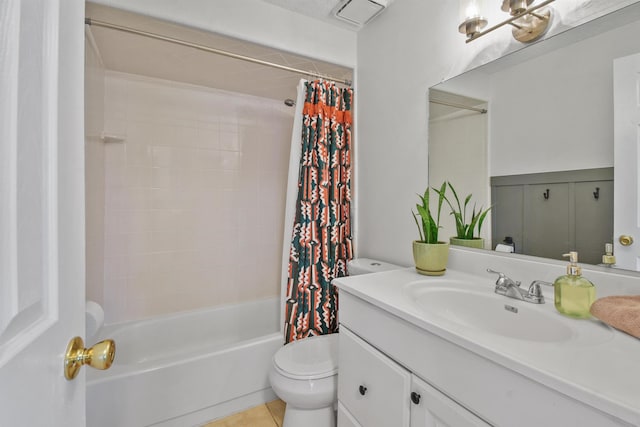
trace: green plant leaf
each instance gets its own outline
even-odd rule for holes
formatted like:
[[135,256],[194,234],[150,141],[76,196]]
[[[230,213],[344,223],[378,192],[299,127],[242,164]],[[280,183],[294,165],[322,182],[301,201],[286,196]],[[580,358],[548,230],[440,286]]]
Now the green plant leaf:
[[441,214],[441,209],[443,202],[444,199],[445,201],[445,195],[447,182],[445,180],[441,186],[439,191],[434,189],[437,193],[439,197],[438,202],[438,208],[437,219],[438,229],[439,227],[440,220]]
[[417,210],[423,221],[428,221],[429,217],[428,211],[426,207],[422,205],[417,204],[416,206]]
[[465,238],[468,239],[473,239],[473,232],[475,228],[477,222],[479,218],[479,216],[475,214],[475,207],[474,209],[471,221],[466,231]]
[[478,222],[478,236],[480,236],[481,228],[486,216],[491,209],[493,207],[490,207],[484,211],[480,216],[480,218]]
[[450,214],[454,215],[456,227],[456,232],[458,237],[460,238],[464,238],[465,237],[460,237],[465,235],[465,225],[461,214],[457,212],[453,212]]
[[418,228],[420,239],[418,240],[422,241],[426,240],[424,239],[422,231],[420,225],[418,221],[417,214],[412,211],[412,216]]
[[[469,194],[465,199],[462,214],[463,218],[463,222],[466,223],[466,212],[468,204],[472,196],[472,194]],[[475,209],[475,204],[474,206],[474,211]]]
[[[448,182],[448,187],[452,194],[455,205],[444,194],[444,199],[451,209],[451,215],[453,215],[455,220],[456,230],[457,237],[461,239],[473,239],[476,228],[477,226],[477,235],[479,236],[482,225],[490,208],[484,211],[481,207],[478,211],[474,202],[474,204],[469,222],[467,222],[467,207],[471,204],[472,194],[468,194],[465,198],[462,206],[457,192],[451,182]],[[439,193],[445,194],[444,193],[443,188]]]
[[[462,215],[462,210],[459,199],[457,193],[454,188],[452,184],[449,182],[448,184],[450,189],[454,196],[457,206],[457,212],[461,213]],[[451,206],[452,210],[456,210],[452,207],[454,206]]]
[[[437,243],[438,237],[440,214],[442,203],[442,197],[439,198],[437,220],[435,221],[430,211],[430,190],[428,186],[423,195],[417,194],[422,204],[416,204],[416,208],[419,214],[412,213],[415,221],[418,228],[421,241],[428,243]],[[422,226],[421,228],[417,216],[420,215]],[[444,183],[442,188],[444,189]]]

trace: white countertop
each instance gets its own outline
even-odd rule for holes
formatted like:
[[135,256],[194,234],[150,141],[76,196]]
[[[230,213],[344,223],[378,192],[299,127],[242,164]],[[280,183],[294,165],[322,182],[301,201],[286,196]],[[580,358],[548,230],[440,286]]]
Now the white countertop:
[[517,307],[543,311],[546,316],[554,316],[572,329],[573,335],[569,340],[557,342],[532,341],[505,336],[466,327],[420,309],[406,291],[409,286],[436,286],[451,281],[464,281],[482,292],[493,293],[496,276],[488,273],[483,277],[448,269],[445,275],[440,277],[428,277],[417,274],[413,268],[335,279],[333,283],[342,291],[356,296],[406,321],[566,395],[634,425],[640,425],[640,340],[609,327],[595,319],[581,320],[565,317],[556,312],[553,302],[553,287],[544,287],[545,304],[538,305],[504,297],[505,303]]

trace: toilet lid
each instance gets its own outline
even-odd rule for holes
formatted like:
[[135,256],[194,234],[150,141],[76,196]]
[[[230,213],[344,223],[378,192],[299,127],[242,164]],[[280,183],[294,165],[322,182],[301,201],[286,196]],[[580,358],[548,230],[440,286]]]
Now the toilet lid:
[[338,334],[328,334],[330,335],[317,336],[308,338],[288,344],[277,351],[274,357],[274,362],[276,366],[285,375],[292,378],[304,378],[309,379],[327,377],[337,373],[338,365]]

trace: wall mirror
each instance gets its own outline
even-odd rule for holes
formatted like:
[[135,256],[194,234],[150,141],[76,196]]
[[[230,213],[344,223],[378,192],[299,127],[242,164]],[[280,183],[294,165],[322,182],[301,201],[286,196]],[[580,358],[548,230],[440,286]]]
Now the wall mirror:
[[[483,225],[481,236],[485,238],[485,249],[494,249],[509,233],[515,242],[516,252],[559,260],[566,251],[578,249],[583,263],[600,264],[605,249],[604,242],[618,242],[613,230],[614,204],[614,121],[613,60],[640,52],[640,2],[566,31],[436,85],[429,90],[429,180],[431,186],[437,186],[445,180],[452,182],[462,198],[471,192],[477,206],[493,206],[492,219]],[[455,236],[452,218],[446,218],[442,236]],[[629,179],[636,179],[637,167],[628,174]],[[595,215],[590,205],[600,208]],[[637,269],[625,264],[624,268]]]

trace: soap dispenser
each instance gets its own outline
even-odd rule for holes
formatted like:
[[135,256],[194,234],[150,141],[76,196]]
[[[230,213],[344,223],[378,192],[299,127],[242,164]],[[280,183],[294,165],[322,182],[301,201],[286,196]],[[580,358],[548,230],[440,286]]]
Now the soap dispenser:
[[567,267],[567,274],[559,277],[554,281],[555,306],[559,313],[567,316],[577,318],[590,318],[590,308],[595,299],[595,286],[588,280],[581,275],[581,267],[577,266],[578,258],[578,253],[572,250],[570,253],[562,255],[569,258],[570,263]]
[[611,267],[616,264],[616,259],[614,255],[613,254],[613,247],[612,243],[606,243],[605,246],[605,253],[602,257],[602,265],[607,267]]

